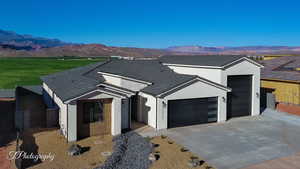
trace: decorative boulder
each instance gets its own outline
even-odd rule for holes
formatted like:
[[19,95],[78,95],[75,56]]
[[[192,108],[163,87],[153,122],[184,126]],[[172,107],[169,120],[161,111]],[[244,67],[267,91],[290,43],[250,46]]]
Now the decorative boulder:
[[74,144],[70,146],[68,150],[68,154],[72,156],[80,155],[82,150],[82,147],[80,145]]

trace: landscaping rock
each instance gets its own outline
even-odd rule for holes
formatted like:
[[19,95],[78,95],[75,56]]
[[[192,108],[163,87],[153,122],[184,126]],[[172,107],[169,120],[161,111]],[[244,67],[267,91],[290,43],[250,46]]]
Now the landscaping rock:
[[155,162],[156,160],[156,158],[154,154],[152,152],[149,156],[149,160],[152,162]]
[[186,152],[190,150],[185,147],[183,147],[179,150],[181,150],[181,152]]
[[110,152],[101,152],[101,155],[105,157],[111,156],[112,153]]
[[68,150],[68,154],[72,156],[80,155],[82,150],[82,147],[80,145],[74,144],[70,146]]
[[107,159],[103,165],[94,169],[148,169],[150,166],[151,162],[149,159],[149,155],[153,150],[153,149],[150,143],[146,139],[134,132],[128,132],[130,133],[123,134],[113,138],[114,144],[114,150],[111,156],[107,158]]

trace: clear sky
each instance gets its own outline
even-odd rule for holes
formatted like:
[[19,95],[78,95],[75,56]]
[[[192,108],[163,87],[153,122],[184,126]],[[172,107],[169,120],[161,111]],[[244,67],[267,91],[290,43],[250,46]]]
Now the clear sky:
[[37,36],[56,38],[69,42],[88,43],[100,43],[108,45],[157,48],[164,48],[169,46],[186,45],[221,46],[268,45],[286,45],[295,46],[300,45],[300,0],[293,0],[197,0],[105,0],[1,0],[0,9],[0,29],[15,31],[22,34],[31,34]]

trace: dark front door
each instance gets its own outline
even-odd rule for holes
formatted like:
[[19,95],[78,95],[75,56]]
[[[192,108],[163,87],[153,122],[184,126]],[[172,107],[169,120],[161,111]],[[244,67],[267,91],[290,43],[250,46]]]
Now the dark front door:
[[78,101],[77,108],[77,127],[78,137],[81,138],[97,135],[99,135],[110,134],[111,124],[111,107],[112,99],[99,99],[97,100],[82,100]]
[[252,88],[251,90],[252,84],[252,76],[250,75],[240,75],[236,76],[228,76],[227,81],[227,86],[233,90],[227,94],[227,119],[233,118],[234,117],[249,116],[251,113],[251,104],[252,96],[251,98]]
[[218,98],[215,97],[211,98],[202,98],[192,99],[176,100],[172,100],[168,101],[168,128],[178,127],[191,125],[200,124],[211,122],[216,122],[217,120],[217,110],[218,112],[217,103],[217,99]]

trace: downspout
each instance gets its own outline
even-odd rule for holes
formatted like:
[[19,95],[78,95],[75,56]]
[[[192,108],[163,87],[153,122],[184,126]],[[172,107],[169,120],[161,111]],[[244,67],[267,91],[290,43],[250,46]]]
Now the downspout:
[[156,97],[156,131],[157,129],[157,117],[158,105],[158,99]]
[[68,109],[69,111],[68,107],[68,103],[67,106],[67,112],[66,110],[67,116],[67,142],[69,142],[68,131],[69,130],[68,125],[69,121],[68,120]]

